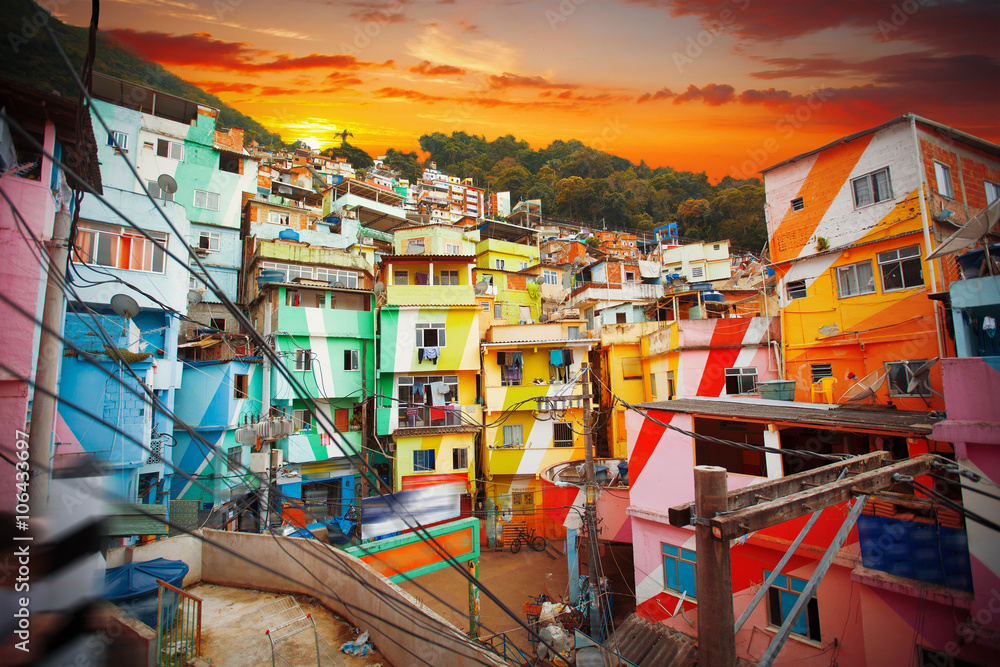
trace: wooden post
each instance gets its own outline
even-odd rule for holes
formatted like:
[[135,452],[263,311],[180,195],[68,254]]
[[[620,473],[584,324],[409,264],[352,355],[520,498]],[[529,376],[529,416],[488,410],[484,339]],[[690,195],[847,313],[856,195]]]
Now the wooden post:
[[703,667],[733,667],[736,662],[735,647],[733,598],[729,540],[716,540],[707,521],[728,509],[727,473],[725,468],[714,466],[696,466],[694,470],[695,508],[697,518],[696,533],[697,568],[696,581],[698,608],[699,664]]
[[480,626],[480,597],[479,588],[474,582],[478,581],[479,575],[478,559],[468,560],[468,569],[471,576],[469,583],[469,636],[473,638],[478,638]]

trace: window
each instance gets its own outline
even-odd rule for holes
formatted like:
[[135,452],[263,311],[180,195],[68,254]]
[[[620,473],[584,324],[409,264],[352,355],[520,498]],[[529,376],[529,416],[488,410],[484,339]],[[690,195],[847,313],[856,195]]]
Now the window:
[[261,265],[261,270],[274,270],[283,272],[284,276],[281,282],[293,282],[296,278],[313,279],[313,267],[269,262],[263,262]]
[[408,285],[408,280],[409,272],[405,270],[395,270],[393,274],[393,285]]
[[[767,614],[769,626],[779,627],[789,615],[800,594],[804,589],[807,581],[786,575],[779,575],[767,592],[768,602]],[[792,633],[817,642],[821,641],[820,624],[817,598],[812,596],[803,612],[792,627]],[[770,575],[770,571],[764,570],[764,579]]]
[[786,285],[786,291],[788,300],[793,300],[799,298],[803,298],[807,296],[805,280],[798,280],[794,281],[789,281]]
[[500,367],[501,375],[501,386],[521,386],[523,377],[523,357],[521,352],[517,351],[502,351],[497,353],[497,360]]
[[226,322],[225,318],[210,318],[210,327],[218,331],[226,331]]
[[875,293],[873,268],[870,259],[866,261],[846,266],[836,268],[836,280],[839,298],[843,298],[863,294]]
[[345,408],[339,408],[334,410],[334,423],[335,429],[342,432],[349,430],[350,410]]
[[435,469],[435,450],[431,449],[421,449],[413,451],[413,466],[414,472],[433,472]]
[[627,313],[623,312],[615,312],[616,320],[616,324],[623,324],[627,323]]
[[158,138],[157,143],[157,155],[161,157],[167,157],[176,160],[183,160],[183,153],[184,145],[181,143]]
[[674,371],[667,371],[667,399],[672,400],[676,395],[675,384]]
[[445,254],[450,255],[460,255],[460,244],[449,243],[445,242]]
[[468,468],[468,448],[454,448],[452,451],[452,466],[453,470],[464,470]]
[[108,135],[107,145],[114,147],[116,151],[127,152],[128,146],[128,136],[126,133],[117,131],[111,131]]
[[572,427],[569,423],[553,423],[553,441],[554,447],[572,447],[574,443],[574,435]]
[[236,374],[234,377],[234,398],[238,399],[247,398],[248,396],[247,390],[248,390],[248,374]]
[[523,446],[522,433],[522,425],[503,425],[503,442],[504,446]]
[[165,266],[164,248],[167,243],[167,236],[161,233],[146,232],[159,243],[157,244],[131,230],[116,226],[81,221],[76,234],[74,260],[83,263],[128,270],[158,273],[163,273]]
[[888,168],[851,180],[854,198],[855,208],[861,208],[890,199],[892,195]]
[[664,589],[685,595],[689,598],[696,599],[696,552],[681,548],[671,544],[661,543],[661,547],[664,569]]
[[268,223],[277,224],[287,226],[290,224],[290,213],[282,211],[270,210],[268,213]]
[[940,162],[935,161],[934,164],[937,187],[937,192],[943,196],[949,198],[953,198],[953,191],[950,171],[950,167]]
[[326,292],[316,292],[313,294],[314,298],[314,303],[316,308],[326,308]]
[[984,181],[984,186],[988,205],[1000,199],[1000,185],[989,181]]
[[288,289],[286,292],[286,306],[298,307],[302,306],[301,297],[301,293],[297,290]]
[[458,270],[450,270],[448,271],[442,271],[439,276],[435,276],[435,284],[442,285],[458,285],[459,283]]
[[628,270],[625,274],[625,280],[628,284],[629,283],[635,282],[635,273],[633,272],[628,272]]
[[568,326],[567,329],[567,338],[571,340],[579,339],[580,330],[580,326]]
[[411,239],[407,241],[406,254],[423,254],[425,250],[425,242],[423,238],[416,239]]
[[295,362],[294,371],[310,371],[311,369],[312,354],[310,350],[299,349],[295,351]]
[[532,315],[530,306],[519,306],[519,315],[521,323],[528,323],[532,322]]
[[519,262],[520,270],[524,270],[528,268],[528,262]]
[[489,309],[490,303],[489,301],[481,301],[480,303],[480,307],[483,312],[489,312],[490,308]]
[[339,287],[354,289],[358,288],[358,272],[345,271],[337,269],[317,268],[315,272],[315,279],[328,282],[333,284],[338,283],[343,283]]
[[502,304],[494,304],[494,319],[503,319],[502,312]]
[[219,250],[221,237],[220,233],[216,232],[200,231],[198,248],[214,252]]
[[622,359],[623,379],[641,379],[642,372],[641,361],[638,357],[627,357]]
[[815,363],[811,365],[811,382],[814,383],[825,377],[832,377],[832,364],[828,363]]
[[883,292],[898,289],[906,289],[924,285],[919,246],[914,245],[905,248],[879,253],[877,257],[882,279]]
[[238,446],[227,449],[227,473],[236,473],[240,472],[242,460],[242,446]]
[[[804,200],[801,196],[792,200],[791,201],[791,207],[793,211],[798,211],[804,209]],[[717,245],[715,249],[719,249]]]
[[344,350],[344,371],[358,371],[360,368],[360,350]]
[[704,268],[700,266],[691,267],[691,274],[692,278],[702,278],[704,275]]
[[220,198],[219,194],[215,193],[198,190],[194,190],[194,207],[218,211],[220,206]]
[[650,397],[655,400],[657,397],[656,380],[655,373],[649,373]]
[[724,370],[726,387],[726,393],[730,395],[751,393],[755,390],[757,377],[757,371],[756,367],[745,367],[743,368],[728,368]]
[[925,372],[921,372],[919,377],[915,374],[925,364],[927,360],[907,360],[909,361],[886,362],[885,364],[890,396],[931,396],[929,377]]
[[147,189],[151,197],[168,201],[173,201],[174,197],[173,193],[169,193],[161,189],[156,181],[147,180]]
[[500,258],[495,258],[495,269],[502,270],[504,270],[505,266],[505,260]]
[[714,244],[712,249],[717,251],[720,250],[720,244]]
[[543,283],[547,285],[558,285],[558,275],[556,271],[548,270],[543,270],[542,274],[543,276]]
[[416,323],[416,343],[418,348],[431,347],[444,347],[446,343],[445,323]]
[[298,409],[293,411],[293,421],[294,425],[297,430],[311,430],[312,426],[312,416],[309,410],[302,409]]

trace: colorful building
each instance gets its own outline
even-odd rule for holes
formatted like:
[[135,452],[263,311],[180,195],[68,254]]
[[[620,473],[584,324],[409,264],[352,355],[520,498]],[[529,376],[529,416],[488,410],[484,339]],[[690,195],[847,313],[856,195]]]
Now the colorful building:
[[481,427],[481,408],[479,404],[480,330],[473,275],[478,231],[446,226],[432,225],[395,232],[395,255],[382,257],[382,268],[385,284],[385,301],[379,311],[379,371],[376,434],[387,437],[395,456],[393,476],[394,490],[404,490],[437,483],[461,483],[465,492],[463,501],[467,508],[475,491],[475,443]]
[[[500,511],[501,521],[505,510],[510,510],[522,520],[535,514],[536,494],[541,488],[538,475],[545,469],[562,462],[582,458],[584,427],[581,370],[595,341],[581,337],[584,323],[578,320],[525,325],[496,325],[489,329],[483,351],[484,434],[481,449],[482,473],[487,482],[484,496]],[[557,400],[536,401],[543,397]]]
[[948,356],[953,347],[948,337],[942,304],[928,297],[946,292],[959,273],[952,257],[927,261],[933,238],[944,238],[1000,192],[1000,147],[941,124],[909,114],[765,169],[766,211],[771,262],[779,280],[783,330],[782,343],[786,377],[797,381],[797,398],[808,398],[811,384],[825,377],[834,378],[833,397],[837,401],[856,380],[877,372],[887,377],[880,397],[906,409],[942,409],[940,366],[931,367],[930,375],[915,379],[914,371],[930,360]]
[[640,258],[640,253],[637,243],[637,238],[635,234],[617,232],[599,231],[594,233],[600,244],[600,249],[606,254],[609,259],[618,260],[636,260]]
[[681,245],[661,245],[658,258],[662,265],[662,272],[667,275],[680,276],[691,282],[728,280],[732,274],[728,239],[715,242],[698,242]]

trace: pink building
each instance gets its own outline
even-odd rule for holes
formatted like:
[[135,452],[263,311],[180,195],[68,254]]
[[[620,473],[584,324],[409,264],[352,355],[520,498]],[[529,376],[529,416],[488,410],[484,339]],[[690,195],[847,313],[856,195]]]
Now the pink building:
[[[25,167],[0,178],[0,252],[5,260],[0,265],[0,290],[16,307],[0,301],[0,320],[3,324],[5,340],[0,355],[0,402],[0,422],[9,429],[0,448],[5,458],[15,459],[15,430],[26,431],[32,391],[26,379],[34,379],[41,330],[18,309],[41,321],[46,279],[40,256],[51,237],[55,215],[60,206],[69,206],[65,180],[59,169],[37,151],[17,130],[0,119],[0,146],[11,146],[10,150],[0,149],[0,172],[10,172],[17,164]],[[9,82],[0,85],[0,106],[44,147],[45,154],[60,155],[67,163],[77,150],[76,121],[77,103]],[[0,469],[0,510],[12,511],[15,502],[14,469],[5,464]],[[93,134],[85,112],[87,131],[85,141],[94,161],[86,179],[100,192],[101,186]]]

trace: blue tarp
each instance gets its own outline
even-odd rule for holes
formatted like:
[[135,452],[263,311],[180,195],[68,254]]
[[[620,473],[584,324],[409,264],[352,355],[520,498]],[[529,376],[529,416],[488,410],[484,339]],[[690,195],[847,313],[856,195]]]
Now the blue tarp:
[[155,628],[156,624],[158,585],[157,580],[162,580],[178,588],[182,587],[183,579],[189,571],[188,565],[182,561],[160,558],[148,561],[132,563],[106,570],[104,592],[105,598],[128,612],[150,627]]

